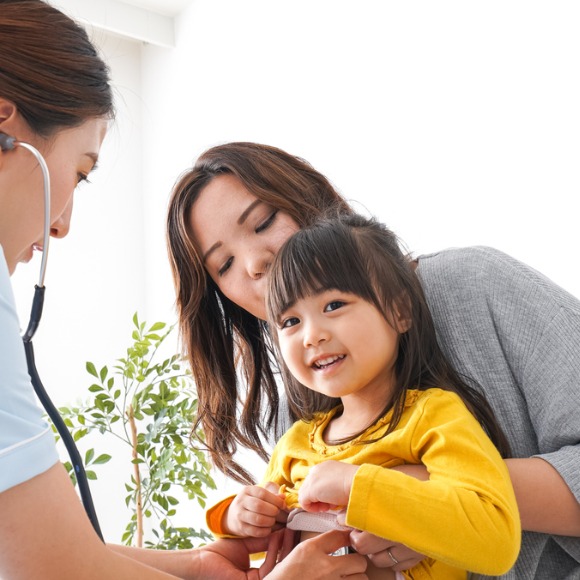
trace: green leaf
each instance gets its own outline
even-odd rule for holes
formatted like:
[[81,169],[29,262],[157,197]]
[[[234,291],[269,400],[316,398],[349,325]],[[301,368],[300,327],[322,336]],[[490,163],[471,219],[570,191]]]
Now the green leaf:
[[87,429],[80,429],[74,433],[73,438],[75,442],[77,442],[83,437],[87,434]]
[[96,480],[97,478],[96,474],[95,472],[91,470],[87,470],[86,473],[87,479],[92,480]]
[[87,362],[86,364],[86,368],[87,372],[97,378],[98,378],[98,374],[96,370],[95,365],[91,362]]
[[94,449],[90,448],[92,449],[87,450],[86,454],[85,455],[85,465],[89,465],[94,456]]
[[93,463],[96,465],[104,464],[108,462],[112,458],[110,455],[106,454],[101,454],[95,459]]

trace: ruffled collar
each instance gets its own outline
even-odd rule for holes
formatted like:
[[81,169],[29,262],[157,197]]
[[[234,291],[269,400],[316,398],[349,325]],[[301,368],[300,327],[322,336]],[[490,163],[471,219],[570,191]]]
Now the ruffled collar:
[[[341,408],[341,406],[337,406],[329,412],[317,414],[311,422],[311,427],[308,434],[310,446],[312,450],[321,455],[328,457],[338,454],[351,447],[370,437],[381,437],[388,428],[394,411],[391,409],[372,426],[363,433],[357,437],[344,443],[337,445],[327,444],[324,440],[324,433],[329,423]],[[422,391],[414,389],[407,391],[404,406],[405,410],[414,405],[419,397]]]

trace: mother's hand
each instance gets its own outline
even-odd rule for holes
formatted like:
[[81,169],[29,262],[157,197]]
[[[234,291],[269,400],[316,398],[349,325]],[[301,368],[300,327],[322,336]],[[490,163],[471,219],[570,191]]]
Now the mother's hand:
[[425,556],[402,544],[398,544],[367,532],[357,530],[353,530],[350,534],[352,548],[353,547],[359,554],[367,556],[374,565],[379,568],[391,568],[395,571],[400,571],[407,570],[413,567],[423,560]]

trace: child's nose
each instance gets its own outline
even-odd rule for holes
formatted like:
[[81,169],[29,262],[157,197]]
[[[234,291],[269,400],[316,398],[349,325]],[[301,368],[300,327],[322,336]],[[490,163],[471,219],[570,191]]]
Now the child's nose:
[[328,331],[324,325],[319,323],[314,323],[310,322],[305,325],[304,340],[304,345],[306,348],[319,346],[322,343],[328,341],[330,336]]

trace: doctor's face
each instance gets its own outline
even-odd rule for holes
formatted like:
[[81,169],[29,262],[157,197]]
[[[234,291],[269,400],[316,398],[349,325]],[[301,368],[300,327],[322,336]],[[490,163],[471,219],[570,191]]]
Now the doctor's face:
[[[39,165],[32,153],[20,146],[13,150],[2,153],[2,168],[5,178],[2,184],[3,190],[9,191],[9,197],[3,196],[2,216],[0,220],[0,240],[11,274],[19,263],[31,260],[34,250],[42,250],[44,226],[44,190],[42,173]],[[108,126],[107,119],[93,118],[77,127],[61,130],[54,137],[42,141],[29,132],[16,135],[18,139],[35,146],[43,154],[49,170],[51,186],[51,208],[50,235],[60,239],[68,234],[73,204],[73,194],[76,187],[85,180],[96,165],[98,154]]]
[[208,273],[226,297],[258,318],[266,319],[265,307],[266,277],[270,264],[282,245],[300,227],[289,215],[260,200],[250,193],[237,177],[227,174],[216,177],[202,189],[193,206],[190,216],[190,224]]

